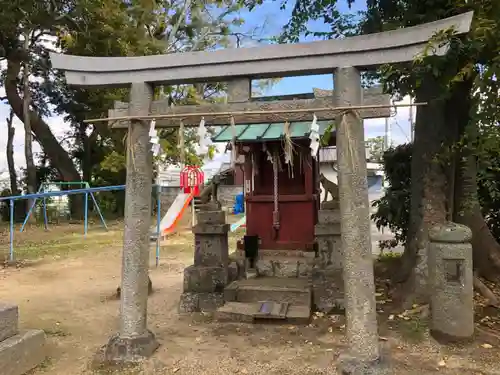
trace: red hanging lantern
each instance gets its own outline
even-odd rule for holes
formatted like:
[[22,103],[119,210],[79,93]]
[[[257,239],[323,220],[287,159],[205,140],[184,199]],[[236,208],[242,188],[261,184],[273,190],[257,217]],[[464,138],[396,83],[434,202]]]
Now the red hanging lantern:
[[194,195],[194,196],[198,196],[200,192],[200,187],[204,182],[204,173],[199,167],[195,166],[187,166],[183,168],[180,174],[180,186],[184,193],[190,193]]

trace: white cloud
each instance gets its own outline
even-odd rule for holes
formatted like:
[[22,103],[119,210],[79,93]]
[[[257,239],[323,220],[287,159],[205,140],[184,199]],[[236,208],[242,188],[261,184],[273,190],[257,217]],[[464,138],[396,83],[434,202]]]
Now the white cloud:
[[[0,104],[0,172],[8,169],[7,168],[6,148],[8,132],[7,127],[7,120],[11,107],[5,104]],[[26,164],[24,154],[24,125],[15,115],[13,123],[15,128],[14,149],[14,159],[16,168],[24,168]],[[61,141],[65,134],[70,128],[68,124],[60,117],[56,116],[45,119],[56,138]],[[41,146],[35,141],[33,144],[33,152],[37,153],[41,152]]]

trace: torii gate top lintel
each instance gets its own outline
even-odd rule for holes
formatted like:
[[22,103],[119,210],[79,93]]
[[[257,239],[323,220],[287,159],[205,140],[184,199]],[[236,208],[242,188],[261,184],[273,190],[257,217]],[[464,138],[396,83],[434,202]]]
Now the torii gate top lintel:
[[[251,48],[227,49],[205,52],[195,52],[133,57],[89,57],[50,53],[53,68],[64,70],[68,84],[86,86],[104,86],[119,87],[128,86],[134,82],[145,82],[163,84],[173,84],[229,80],[240,77],[262,78],[331,73],[335,68],[351,66],[361,70],[372,69],[380,65],[407,61],[412,59],[423,50],[426,44],[436,32],[453,27],[457,34],[463,34],[469,31],[473,15],[473,11],[441,20],[412,27],[385,32],[351,37],[342,39],[283,45],[271,45]],[[440,47],[433,53],[443,55],[448,47]]]

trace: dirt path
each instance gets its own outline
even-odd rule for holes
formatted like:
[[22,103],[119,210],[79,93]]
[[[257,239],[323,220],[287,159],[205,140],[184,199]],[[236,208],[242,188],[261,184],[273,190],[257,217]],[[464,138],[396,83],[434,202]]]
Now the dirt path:
[[[310,327],[231,324],[222,325],[213,321],[209,315],[179,316],[176,312],[182,285],[182,271],[192,258],[188,252],[171,254],[168,249],[162,251],[161,267],[150,269],[155,291],[149,300],[149,325],[162,344],[154,358],[146,364],[148,374],[205,374],[209,375],[240,374],[302,374],[335,374],[334,359],[344,347],[342,329],[343,317],[318,317]],[[119,283],[121,260],[119,247],[112,247],[98,253],[87,252],[84,257],[46,261],[32,267],[2,270],[0,274],[0,300],[13,302],[19,305],[22,328],[40,328],[45,330],[48,336],[50,359],[33,373],[37,374],[68,375],[89,374],[87,367],[92,356],[116,329],[119,302],[111,297]],[[477,345],[453,351],[438,346],[429,340],[417,345],[402,341],[395,336],[389,336],[382,343],[387,351],[391,351],[395,366],[395,374],[495,374],[496,349],[482,349]],[[446,359],[446,367],[439,367],[439,361]]]

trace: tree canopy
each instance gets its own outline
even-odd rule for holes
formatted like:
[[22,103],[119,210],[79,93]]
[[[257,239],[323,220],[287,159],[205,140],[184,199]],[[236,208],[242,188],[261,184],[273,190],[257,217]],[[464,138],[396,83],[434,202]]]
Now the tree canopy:
[[[3,63],[1,85],[7,91],[3,101],[11,106],[15,115],[23,122],[22,66],[26,63],[30,66],[30,121],[34,139],[40,144],[43,153],[38,168],[44,171],[42,178],[70,181],[86,180],[95,185],[124,183],[124,132],[110,131],[104,122],[93,125],[83,123],[85,119],[105,116],[115,100],[127,101],[128,91],[123,89],[86,89],[67,86],[63,74],[51,68],[48,53],[54,51],[77,55],[96,56],[134,56],[185,51],[208,50],[220,47],[236,46],[243,39],[253,37],[251,29],[247,34],[238,29],[244,23],[238,12],[242,5],[234,1],[210,0],[182,0],[166,1],[156,0],[108,1],[84,0],[62,1],[0,1],[2,20],[0,24],[0,59]],[[167,98],[173,105],[218,100],[225,87],[220,84],[208,84],[156,88],[156,98]],[[179,163],[178,131],[161,131],[164,163]],[[47,122],[47,117],[60,114],[71,127],[63,142],[56,138]],[[194,151],[195,133],[186,128],[185,142],[187,164],[196,164],[202,162]],[[24,35],[29,35],[29,49],[23,49]]]

